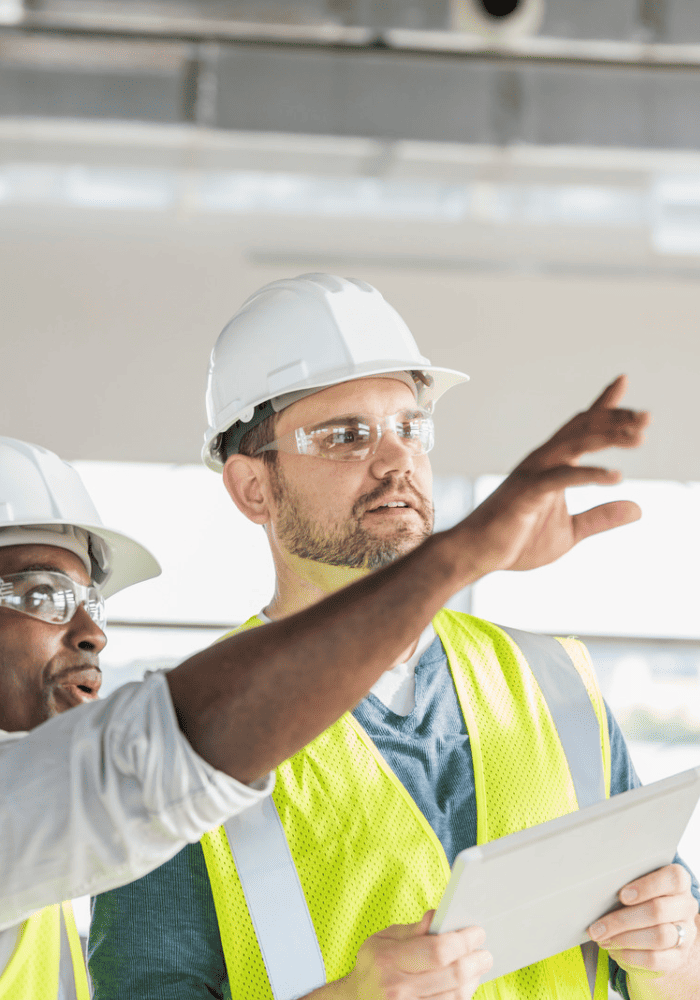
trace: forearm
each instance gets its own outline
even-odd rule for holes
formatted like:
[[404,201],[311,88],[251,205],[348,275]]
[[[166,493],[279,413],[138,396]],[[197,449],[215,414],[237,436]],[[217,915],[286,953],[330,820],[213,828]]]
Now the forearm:
[[295,615],[257,629],[241,632],[195,655],[167,675],[181,727],[197,753],[214,766],[245,783],[253,781],[301,749],[361,699],[384,670],[410,645],[452,594],[482,574],[469,557],[468,529],[463,526],[435,535],[408,556]]
[[584,537],[636,519],[641,513],[634,503],[619,501],[570,517],[566,508],[564,489],[576,485],[617,482],[619,473],[578,465],[581,455],[614,444],[632,448],[638,444],[649,415],[615,409],[626,387],[621,376],[590,407],[563,426],[553,437],[524,460],[490,497],[456,527],[434,536],[409,555],[302,612],[255,630],[244,632],[194,656],[169,674],[169,685],[182,730],[203,759],[247,784],[297,752],[361,699],[382,672],[396,660],[453,593],[487,573],[504,569],[531,569],[557,559]]
[[188,842],[195,842],[208,830],[260,800],[264,794],[239,785],[208,767],[192,750],[178,728],[162,672],[153,674],[141,683],[130,683],[107,696],[56,716],[26,734],[0,740],[0,786],[5,807],[0,813],[0,930],[15,925],[42,907],[78,896],[95,895],[137,879],[168,860]]
[[695,920],[698,933],[692,946],[687,963],[679,971],[655,974],[642,970],[630,969],[627,975],[630,1000],[696,1000],[700,993],[700,915]]

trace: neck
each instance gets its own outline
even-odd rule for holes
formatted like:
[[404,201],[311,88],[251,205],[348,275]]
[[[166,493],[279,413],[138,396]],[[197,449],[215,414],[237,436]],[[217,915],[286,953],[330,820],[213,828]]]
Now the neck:
[[299,557],[294,554],[277,550],[273,551],[276,573],[275,593],[265,612],[271,619],[276,620],[306,609],[331,594],[367,575],[369,571],[363,568],[358,569],[341,566],[333,566]]
[[[341,566],[334,566],[302,558],[290,553],[273,550],[276,573],[275,592],[271,601],[264,610],[266,615],[274,621],[302,611],[335,592],[368,575],[370,571],[364,568],[353,568]],[[411,645],[391,663],[387,664],[387,669],[410,658],[416,647],[420,635],[417,635]]]

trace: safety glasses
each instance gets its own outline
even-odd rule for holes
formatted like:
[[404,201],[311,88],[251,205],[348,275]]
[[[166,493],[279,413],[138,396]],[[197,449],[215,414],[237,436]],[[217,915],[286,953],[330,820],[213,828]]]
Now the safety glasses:
[[80,606],[84,605],[91,619],[102,629],[106,620],[104,600],[99,591],[93,586],[83,586],[61,572],[47,570],[22,572],[0,577],[0,605],[49,623],[64,624],[70,621]]
[[430,413],[422,409],[409,409],[386,416],[370,414],[337,417],[313,426],[300,427],[258,449],[256,456],[266,451],[276,450],[338,461],[361,461],[376,453],[383,434],[388,431],[395,433],[405,446],[415,454],[426,454],[434,447],[434,422]]

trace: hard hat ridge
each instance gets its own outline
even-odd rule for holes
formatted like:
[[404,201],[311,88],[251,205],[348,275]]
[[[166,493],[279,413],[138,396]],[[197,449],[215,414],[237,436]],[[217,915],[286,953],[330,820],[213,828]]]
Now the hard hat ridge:
[[469,378],[461,372],[435,367],[421,353],[406,323],[379,291],[363,281],[318,273],[273,281],[252,294],[222,331],[211,354],[206,397],[209,424],[202,453],[204,462],[215,471],[223,468],[222,437],[226,432],[227,453],[234,451],[244,434],[271,413],[256,409],[271,402],[273,413],[308,394],[339,383],[372,376],[395,374],[416,389],[418,405],[428,409],[448,388]]

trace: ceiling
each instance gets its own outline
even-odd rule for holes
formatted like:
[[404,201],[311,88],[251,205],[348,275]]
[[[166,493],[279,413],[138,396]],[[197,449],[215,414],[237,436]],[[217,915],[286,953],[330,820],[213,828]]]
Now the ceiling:
[[297,4],[263,0],[248,3],[90,2],[83,0],[4,0],[4,25],[0,22],[0,116],[51,117],[197,125],[221,129],[456,143],[561,145],[669,149],[698,149],[700,137],[700,20],[694,0],[589,0],[584,4],[566,0],[518,0],[523,8],[544,6],[538,36],[500,37],[500,23],[486,38],[457,29],[464,11],[484,0],[424,0],[405,3],[370,0],[309,0]]
[[616,456],[625,472],[639,477],[700,480],[695,397],[700,351],[697,325],[700,252],[700,16],[691,0],[660,3],[549,0],[537,37],[485,38],[457,31],[454,5],[333,0],[293,4],[8,2],[0,3],[0,292],[4,316],[0,373],[4,432],[45,444],[69,458],[196,462],[205,422],[203,396],[208,354],[218,331],[251,290],[281,275],[321,269],[357,275],[379,286],[404,315],[431,360],[472,374],[470,386],[441,403],[436,469],[444,474],[501,472],[623,369],[631,375],[630,404],[652,407],[656,418],[645,450]]

